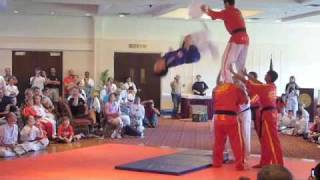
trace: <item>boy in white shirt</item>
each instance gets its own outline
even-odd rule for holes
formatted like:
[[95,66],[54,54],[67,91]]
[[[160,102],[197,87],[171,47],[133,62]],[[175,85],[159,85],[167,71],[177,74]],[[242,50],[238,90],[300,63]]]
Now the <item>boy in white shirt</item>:
[[7,123],[4,125],[0,126],[0,157],[10,157],[18,155],[18,156],[23,154],[27,152],[23,147],[24,146],[18,145],[18,133],[17,119],[16,115],[13,113],[9,113],[6,117]]
[[308,131],[308,120],[303,117],[303,112],[301,111],[297,111],[297,116],[296,125],[294,131],[294,135],[298,135],[298,136],[306,134]]

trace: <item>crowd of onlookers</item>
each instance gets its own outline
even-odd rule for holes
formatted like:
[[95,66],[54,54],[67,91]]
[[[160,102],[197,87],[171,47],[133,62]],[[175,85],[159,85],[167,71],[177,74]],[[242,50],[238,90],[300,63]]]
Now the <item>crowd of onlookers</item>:
[[317,109],[314,119],[313,118],[313,123],[309,123],[310,121],[310,116],[307,110],[305,109],[304,104],[300,103],[298,98],[299,96],[299,87],[295,81],[295,77],[291,75],[289,83],[288,82],[286,86],[286,92],[278,99],[279,121],[279,130],[282,133],[287,135],[300,136],[309,141],[320,144],[320,117],[319,119],[320,111],[320,107],[318,104]]
[[[71,143],[89,135],[96,137],[105,137],[106,128],[110,128],[111,132],[110,138],[122,138],[123,135],[135,136],[144,138],[144,128],[155,128],[158,123],[159,110],[155,108],[153,100],[142,101],[137,95],[137,87],[130,77],[126,78],[125,82],[121,83],[116,83],[112,78],[108,78],[103,84],[102,89],[98,90],[96,85],[89,72],[85,72],[82,78],[75,74],[73,70],[69,70],[68,75],[63,79],[57,75],[56,68],[50,68],[49,72],[36,68],[35,73],[30,79],[30,86],[24,92],[23,98],[18,98],[19,93],[19,83],[17,78],[11,74],[11,68],[5,68],[5,74],[0,77],[0,157],[20,155],[30,151],[36,151],[45,148],[51,142]],[[90,121],[89,130],[89,134],[77,132],[73,125],[73,121],[78,118],[83,118]]]

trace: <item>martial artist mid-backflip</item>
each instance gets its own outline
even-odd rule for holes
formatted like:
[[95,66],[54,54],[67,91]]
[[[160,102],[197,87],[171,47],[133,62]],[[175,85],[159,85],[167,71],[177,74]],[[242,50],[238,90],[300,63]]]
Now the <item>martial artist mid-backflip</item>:
[[170,68],[185,64],[195,63],[199,62],[202,55],[209,53],[214,58],[218,53],[217,47],[215,45],[210,39],[210,33],[205,23],[202,23],[203,29],[199,31],[191,33],[185,36],[182,45],[179,49],[172,51],[167,52],[164,56],[158,59],[154,65],[154,73],[159,76],[165,76]]
[[221,11],[214,11],[210,9],[208,5],[202,5],[201,7],[202,11],[212,18],[213,20],[218,19],[222,19],[224,22],[227,30],[231,35],[229,42],[225,50],[222,61],[220,73],[220,80],[224,82],[232,82],[232,76],[229,69],[230,65],[231,64],[235,63],[238,72],[240,72],[244,69],[246,60],[249,42],[249,37],[246,30],[245,22],[239,9],[235,8],[235,0],[224,0],[225,9]]

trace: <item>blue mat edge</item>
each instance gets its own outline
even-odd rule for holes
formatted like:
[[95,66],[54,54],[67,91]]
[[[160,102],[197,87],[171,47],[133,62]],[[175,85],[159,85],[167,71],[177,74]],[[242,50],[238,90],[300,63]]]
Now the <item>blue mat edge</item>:
[[198,167],[193,169],[180,172],[172,172],[164,171],[166,172],[162,171],[150,170],[144,170],[133,168],[125,167],[121,167],[121,165],[119,166],[115,166],[115,169],[120,170],[125,170],[137,172],[145,172],[161,174],[170,175],[174,175],[178,176],[193,172],[201,170],[208,168],[212,166],[212,163],[210,164]]

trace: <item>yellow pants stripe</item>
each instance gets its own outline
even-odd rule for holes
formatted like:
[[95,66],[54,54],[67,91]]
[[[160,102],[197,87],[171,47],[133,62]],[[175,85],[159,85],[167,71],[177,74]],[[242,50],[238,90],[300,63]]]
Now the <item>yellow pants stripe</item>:
[[264,119],[263,122],[265,124],[266,134],[267,132],[267,137],[270,143],[272,154],[274,158],[275,162],[273,163],[278,163],[277,160],[277,159],[274,146],[270,131],[268,124]]

